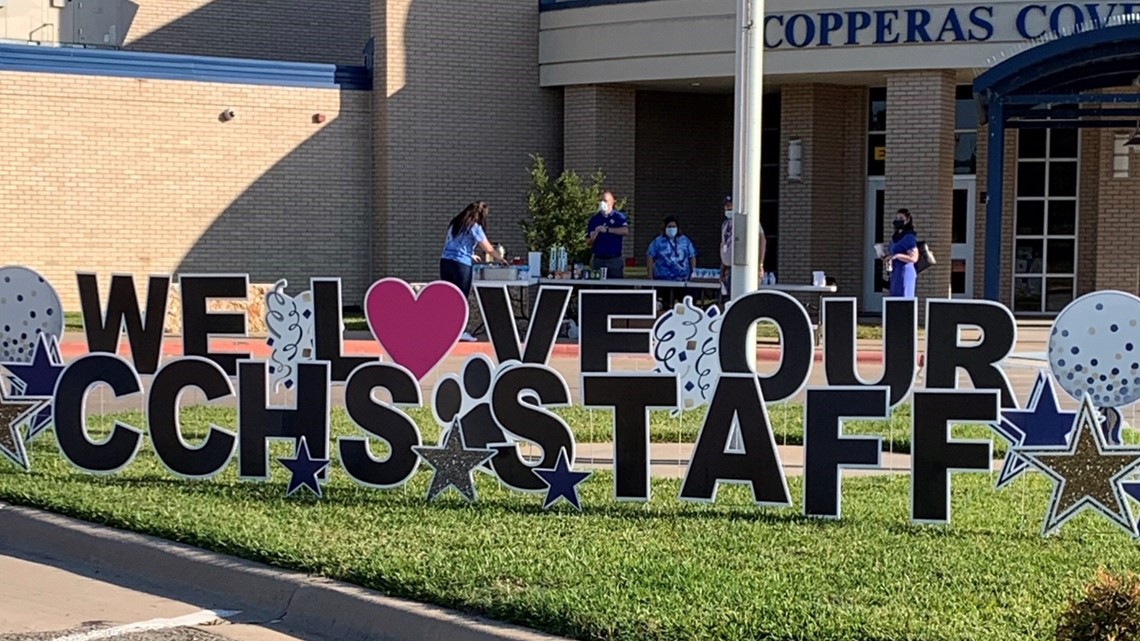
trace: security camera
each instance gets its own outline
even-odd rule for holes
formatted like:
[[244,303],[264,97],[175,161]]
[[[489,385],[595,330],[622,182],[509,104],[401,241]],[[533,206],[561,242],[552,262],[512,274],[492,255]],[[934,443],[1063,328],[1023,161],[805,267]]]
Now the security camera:
[[225,122],[229,121],[235,118],[235,112],[231,109],[227,109],[221,113],[219,117],[220,121]]

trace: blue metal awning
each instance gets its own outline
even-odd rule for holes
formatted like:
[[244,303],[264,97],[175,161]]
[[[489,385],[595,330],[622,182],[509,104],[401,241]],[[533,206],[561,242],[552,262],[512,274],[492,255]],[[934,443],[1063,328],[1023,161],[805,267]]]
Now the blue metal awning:
[[974,93],[979,105],[980,122],[985,125],[989,120],[991,106],[995,100],[1010,96],[1049,96],[1058,97],[1111,87],[1130,86],[1140,73],[1140,23],[1131,22],[1089,30],[1043,43],[1014,56],[983,73],[974,81]]
[[[979,122],[988,126],[986,229],[984,273],[985,298],[995,301],[999,299],[1003,226],[1005,135],[1006,128],[1121,128],[1140,120],[1140,21],[1129,15],[1130,20],[1073,34],[1040,44],[1000,63],[978,76],[972,88],[979,108]],[[1132,93],[1090,93],[1104,88],[1135,87]]]

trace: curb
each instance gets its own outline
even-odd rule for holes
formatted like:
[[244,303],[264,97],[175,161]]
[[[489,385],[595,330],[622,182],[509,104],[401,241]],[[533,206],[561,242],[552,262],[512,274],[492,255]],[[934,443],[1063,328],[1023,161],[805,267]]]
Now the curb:
[[[211,339],[210,349],[220,352],[249,352],[253,358],[266,359],[270,356],[270,350],[264,340],[239,340]],[[342,354],[346,356],[382,356],[384,352],[374,340],[343,340]],[[488,342],[473,343],[458,343],[448,355],[452,357],[462,357],[480,353],[494,358],[494,350]],[[90,353],[84,340],[65,340],[60,345],[61,356],[66,359],[81,357]],[[162,357],[177,357],[183,354],[181,338],[164,340],[161,351]],[[552,357],[568,357],[577,358],[579,354],[579,345],[560,343],[553,346]],[[757,359],[763,362],[779,362],[783,351],[775,347],[759,347],[757,351]],[[883,355],[880,351],[858,350],[855,355],[857,363],[882,363]],[[131,352],[129,342],[119,343],[118,354],[128,357]],[[819,363],[824,359],[822,349],[817,348],[814,353],[814,362]],[[924,354],[919,351],[918,360],[920,367],[924,359]]]
[[0,502],[0,551],[11,550],[38,557],[109,570],[149,584],[181,587],[191,591],[204,592],[239,605],[247,612],[267,613],[295,631],[329,638],[387,641],[561,641],[565,639],[428,605],[392,598],[357,586],[285,570],[149,536],[101,526],[66,517]]

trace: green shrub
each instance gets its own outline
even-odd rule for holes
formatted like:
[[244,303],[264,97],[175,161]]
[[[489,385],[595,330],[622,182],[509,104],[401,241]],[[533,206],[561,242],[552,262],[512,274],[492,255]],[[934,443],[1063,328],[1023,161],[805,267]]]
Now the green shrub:
[[1140,577],[1131,573],[1116,575],[1100,569],[1094,581],[1088,585],[1081,597],[1070,600],[1062,616],[1056,632],[1056,641],[1140,641]]
[[[604,176],[600,170],[591,176],[589,186],[573,171],[563,171],[557,178],[551,179],[543,156],[531,155],[533,164],[530,170],[531,188],[527,197],[528,217],[520,222],[528,251],[541,251],[545,253],[554,246],[566,247],[571,262],[586,262],[591,254],[586,242],[588,221],[596,213],[598,203],[604,191]],[[615,203],[615,208],[620,211],[625,209],[626,199],[622,198]]]

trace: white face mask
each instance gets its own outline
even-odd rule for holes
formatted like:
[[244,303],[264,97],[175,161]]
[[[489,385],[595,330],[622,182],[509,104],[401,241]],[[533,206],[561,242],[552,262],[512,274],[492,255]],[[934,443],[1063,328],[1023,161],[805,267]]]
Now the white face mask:
[[610,207],[608,203],[604,201],[601,201],[598,206],[598,212],[601,213],[606,214],[610,212]]
[[730,219],[733,217],[734,211],[730,209],[729,210],[725,210],[724,213],[726,218]]

